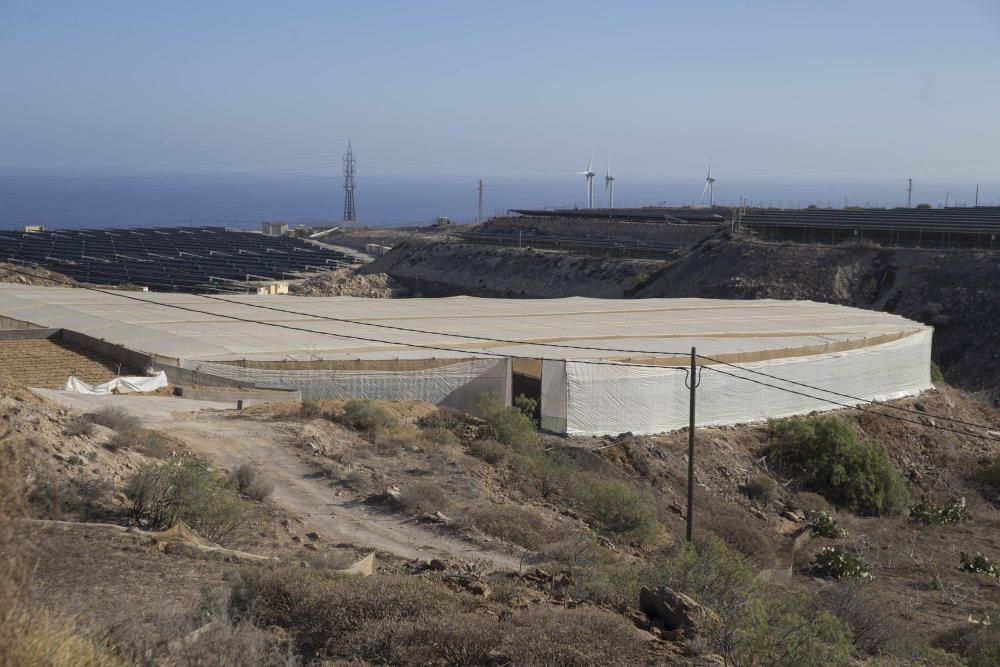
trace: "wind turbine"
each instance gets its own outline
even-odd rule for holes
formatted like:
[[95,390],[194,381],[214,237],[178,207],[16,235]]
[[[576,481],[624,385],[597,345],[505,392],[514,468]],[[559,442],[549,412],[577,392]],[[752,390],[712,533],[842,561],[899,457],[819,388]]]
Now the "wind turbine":
[[581,172],[576,172],[577,175],[584,175],[587,180],[587,208],[593,208],[593,179],[595,174],[592,170],[593,157],[592,157],[586,170]]
[[714,208],[714,184],[716,179],[712,177],[711,170],[711,162],[710,162],[706,179],[705,180],[705,187],[701,196],[701,200],[703,201],[707,191],[709,193],[710,201],[710,206]]
[[605,178],[605,185],[606,192],[609,192],[609,208],[614,208],[614,185],[615,177],[610,174],[610,167],[608,167]]

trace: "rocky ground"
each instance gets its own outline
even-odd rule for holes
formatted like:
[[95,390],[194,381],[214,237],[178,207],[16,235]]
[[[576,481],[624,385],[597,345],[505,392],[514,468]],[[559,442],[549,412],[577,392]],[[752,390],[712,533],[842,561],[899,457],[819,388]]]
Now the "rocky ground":
[[65,286],[67,282],[71,284],[77,284],[74,280],[62,274],[39,267],[28,267],[14,264],[0,263],[0,282],[44,286]]
[[299,296],[344,296],[370,298],[399,298],[407,295],[409,291],[385,273],[362,273],[355,269],[346,268],[317,274],[289,286],[289,293]]

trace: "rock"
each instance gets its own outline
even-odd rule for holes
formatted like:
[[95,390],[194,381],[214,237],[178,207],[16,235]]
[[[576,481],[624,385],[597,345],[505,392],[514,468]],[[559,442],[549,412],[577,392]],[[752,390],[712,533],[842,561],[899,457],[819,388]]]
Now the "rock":
[[451,518],[436,510],[433,514],[430,513],[424,514],[420,517],[420,521],[424,523],[431,523],[443,525],[447,525],[451,522]]
[[445,575],[442,580],[448,585],[455,590],[468,592],[474,595],[478,595],[487,598],[491,595],[491,588],[487,583],[475,577],[463,575]]
[[638,609],[629,609],[625,615],[626,619],[633,623],[637,629],[648,631],[650,629],[649,617],[645,613]]
[[652,589],[644,587],[640,591],[639,609],[649,617],[654,624],[658,621],[667,632],[679,630],[686,636],[701,634],[722,623],[715,612],[701,605],[686,595],[661,586]]
[[309,543],[304,543],[302,546],[307,549],[313,551],[317,551],[317,547],[313,544]]
[[307,533],[306,532],[306,537],[311,540],[315,541],[319,541],[321,539],[318,533],[314,532],[315,531],[311,531]]
[[444,571],[446,568],[446,564],[439,559],[432,559],[428,564],[428,569],[435,571]]

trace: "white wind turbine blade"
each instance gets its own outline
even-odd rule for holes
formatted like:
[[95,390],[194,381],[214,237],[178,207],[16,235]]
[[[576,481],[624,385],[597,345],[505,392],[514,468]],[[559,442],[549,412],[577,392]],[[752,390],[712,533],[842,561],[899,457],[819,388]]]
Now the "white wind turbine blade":
[[705,187],[704,188],[700,199],[703,200],[709,188],[710,183],[711,182],[706,179]]

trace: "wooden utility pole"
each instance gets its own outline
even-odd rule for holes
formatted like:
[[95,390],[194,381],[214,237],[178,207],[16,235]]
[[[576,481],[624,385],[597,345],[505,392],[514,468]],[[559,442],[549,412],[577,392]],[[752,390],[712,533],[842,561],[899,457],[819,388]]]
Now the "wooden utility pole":
[[691,542],[693,533],[694,457],[695,447],[695,412],[696,390],[701,381],[698,373],[696,347],[691,348],[690,370],[686,383],[690,391],[689,400],[688,476],[687,485],[686,541]]

